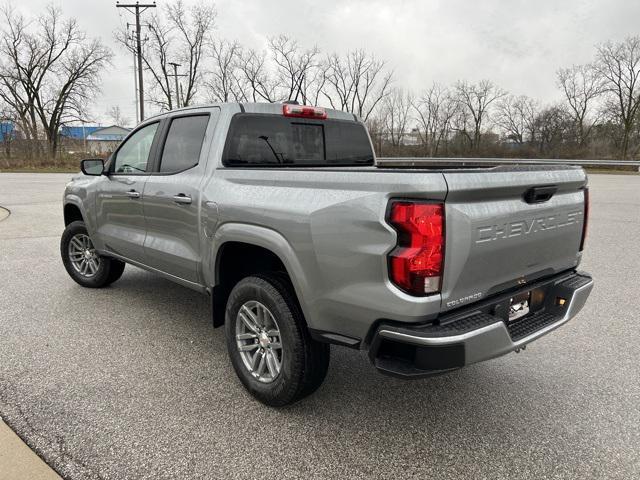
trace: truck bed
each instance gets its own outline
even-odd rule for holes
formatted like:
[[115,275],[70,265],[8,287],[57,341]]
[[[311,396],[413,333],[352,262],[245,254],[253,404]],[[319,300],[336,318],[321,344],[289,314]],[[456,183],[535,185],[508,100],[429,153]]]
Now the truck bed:
[[[413,323],[434,320],[443,312],[472,303],[501,290],[548,275],[575,268],[579,264],[586,176],[581,168],[569,166],[509,165],[468,168],[400,168],[373,166],[351,167],[297,167],[279,166],[218,168],[208,189],[226,200],[219,208],[219,229],[239,221],[261,226],[280,234],[296,253],[297,261],[293,281],[311,327],[363,339],[376,319],[384,318]],[[385,218],[389,201],[396,198],[444,202],[446,215],[446,240],[442,292],[436,295],[413,297],[402,292],[389,282],[387,256],[397,243],[397,234]],[[558,189],[547,202],[528,204],[523,197],[530,188],[550,185]],[[540,219],[572,214],[570,224],[560,228],[540,228]],[[482,241],[510,222],[518,223],[510,237]],[[515,235],[517,228],[527,230],[527,234]]]

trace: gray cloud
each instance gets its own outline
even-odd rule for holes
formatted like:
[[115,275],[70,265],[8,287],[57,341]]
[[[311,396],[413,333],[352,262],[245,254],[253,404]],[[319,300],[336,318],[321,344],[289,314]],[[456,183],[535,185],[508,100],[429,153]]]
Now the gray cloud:
[[[366,0],[283,0],[273,1],[251,0],[220,0],[215,2],[218,11],[217,34],[262,49],[269,36],[285,33],[308,45],[316,44],[326,51],[344,52],[348,49],[363,48],[386,60],[395,71],[396,85],[419,90],[435,80],[448,84],[462,78],[473,80],[489,78],[513,93],[531,95],[544,102],[556,100],[559,95],[555,82],[555,72],[559,67],[591,61],[595,44],[639,33],[640,3],[626,0],[528,0],[486,0],[473,2],[468,0],[402,0],[398,1]],[[104,74],[103,92],[97,97],[94,115],[105,122],[104,113],[110,105],[119,105],[128,118],[134,119],[132,56],[113,43],[112,33],[123,24],[132,20],[132,16],[115,7],[115,0],[60,0],[53,3],[62,7],[64,15],[75,16],[84,29],[112,45],[116,55],[113,68]],[[16,5],[28,15],[50,3],[45,0],[28,0]],[[167,2],[158,0],[159,6]]]

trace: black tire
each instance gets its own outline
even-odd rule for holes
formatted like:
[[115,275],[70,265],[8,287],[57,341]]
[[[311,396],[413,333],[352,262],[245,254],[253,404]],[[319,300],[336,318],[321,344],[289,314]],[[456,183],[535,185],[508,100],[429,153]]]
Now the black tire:
[[[281,407],[294,403],[309,395],[319,388],[327,374],[330,357],[330,344],[317,342],[310,337],[304,318],[289,282],[275,275],[266,274],[247,277],[240,281],[231,291],[226,308],[225,330],[227,347],[233,368],[246,389],[257,399],[268,406]],[[279,328],[282,347],[281,370],[271,383],[263,383],[254,377],[243,362],[236,341],[236,325],[240,308],[249,301],[257,301],[267,307],[277,322]]]
[[[111,284],[120,279],[123,274],[125,269],[126,263],[117,259],[113,258],[109,258],[111,265],[107,285]],[[101,258],[106,258],[105,256]]]
[[95,255],[99,258],[97,271],[89,276],[81,274],[74,266],[69,254],[69,245],[72,239],[78,235],[89,236],[84,222],[80,221],[74,221],[66,227],[61,237],[60,250],[63,263],[68,274],[75,282],[84,287],[91,288],[101,288],[109,285],[119,279],[123,273],[125,267],[125,263],[119,260],[107,256]]

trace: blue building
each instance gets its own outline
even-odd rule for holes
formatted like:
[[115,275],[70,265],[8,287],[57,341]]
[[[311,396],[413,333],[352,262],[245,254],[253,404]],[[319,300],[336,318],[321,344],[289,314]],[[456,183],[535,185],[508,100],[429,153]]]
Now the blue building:
[[75,140],[85,140],[90,134],[103,127],[97,126],[63,126],[60,131],[60,135],[63,137]]
[[60,135],[70,140],[81,141],[88,152],[92,154],[107,154],[113,152],[119,144],[126,136],[131,129],[115,125],[106,127],[94,126],[65,126],[61,128]]
[[7,140],[11,140],[16,138],[16,134],[17,132],[15,126],[13,122],[0,122],[0,142],[3,142]]

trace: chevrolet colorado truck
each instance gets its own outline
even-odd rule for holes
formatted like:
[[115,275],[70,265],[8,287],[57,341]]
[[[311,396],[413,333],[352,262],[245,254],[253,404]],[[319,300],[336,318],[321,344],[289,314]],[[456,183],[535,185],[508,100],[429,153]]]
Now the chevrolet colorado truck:
[[82,161],[82,174],[74,177],[63,194],[65,228],[61,241],[61,258],[70,277],[85,288],[106,287],[121,276],[127,262],[210,296],[213,326],[224,326],[229,358],[241,382],[255,398],[273,407],[290,404],[317,390],[328,371],[331,344],[366,350],[373,365],[382,372],[405,378],[417,378],[442,373],[518,350],[567,322],[581,310],[594,284],[589,274],[578,271],[586,233],[588,205],[587,179],[582,168],[567,166],[528,166],[388,168],[377,164],[365,125],[350,113],[294,104],[235,104],[179,109],[149,119],[133,130],[107,161],[92,159]]

